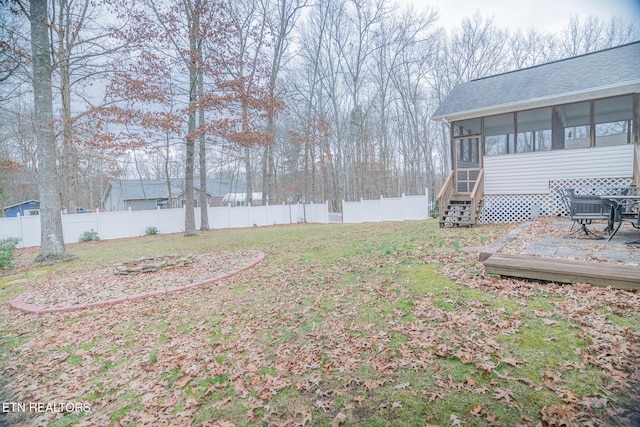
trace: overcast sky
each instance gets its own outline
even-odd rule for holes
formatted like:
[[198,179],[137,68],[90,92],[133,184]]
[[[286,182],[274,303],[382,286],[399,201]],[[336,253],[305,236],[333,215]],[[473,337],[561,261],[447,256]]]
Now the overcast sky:
[[597,15],[607,19],[614,16],[618,16],[640,25],[640,0],[402,0],[412,2],[419,8],[424,5],[434,7],[439,10],[439,18],[440,24],[448,28],[456,27],[464,17],[472,15],[478,9],[483,16],[493,16],[498,27],[507,27],[515,31],[519,29],[525,30],[532,27],[542,31],[553,32],[558,32],[566,26],[571,16],[578,14],[586,16],[590,14]]

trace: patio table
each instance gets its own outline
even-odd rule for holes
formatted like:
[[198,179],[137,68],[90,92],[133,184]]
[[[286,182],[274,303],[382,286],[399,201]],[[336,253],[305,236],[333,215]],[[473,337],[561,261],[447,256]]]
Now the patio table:
[[[611,206],[611,210],[608,222],[608,229],[612,230],[612,231],[608,239],[609,242],[615,235],[621,226],[623,221],[627,221],[637,228],[640,226],[640,195],[623,195],[617,194],[615,195],[600,195],[601,198],[608,201]],[[616,222],[618,222],[617,227],[613,228]]]

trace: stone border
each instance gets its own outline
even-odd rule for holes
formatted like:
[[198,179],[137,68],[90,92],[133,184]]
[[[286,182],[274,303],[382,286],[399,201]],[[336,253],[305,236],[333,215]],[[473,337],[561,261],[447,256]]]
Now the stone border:
[[496,241],[492,244],[484,248],[480,253],[478,258],[480,262],[484,262],[495,253],[499,251],[508,243],[519,235],[523,231],[533,223],[530,221],[526,221],[505,235],[501,237]]
[[29,304],[24,302],[27,292],[23,293],[15,298],[10,303],[11,307],[27,313],[38,314],[68,312],[105,306],[113,305],[130,301],[136,301],[151,297],[174,293],[201,286],[208,285],[222,279],[226,279],[254,267],[262,261],[266,256],[263,252],[255,250],[250,250],[246,252],[252,252],[256,254],[256,258],[250,262],[236,269],[221,273],[212,278],[198,282],[172,288],[168,289],[163,289],[150,292],[124,296],[108,300],[79,304],[70,306],[56,307],[44,307],[33,304]]

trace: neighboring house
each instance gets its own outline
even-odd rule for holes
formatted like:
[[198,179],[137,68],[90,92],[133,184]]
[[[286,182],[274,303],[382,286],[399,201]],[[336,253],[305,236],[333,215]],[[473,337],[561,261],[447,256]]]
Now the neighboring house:
[[559,196],[563,188],[640,185],[640,136],[638,128],[640,117],[640,41],[617,47],[472,81],[456,86],[439,107],[432,119],[449,125],[451,135],[452,171],[439,194],[440,224],[472,225],[477,222],[505,222],[526,220],[537,215],[561,215],[566,212]]
[[40,206],[40,202],[36,200],[29,200],[3,208],[5,217],[17,217],[18,215],[22,216],[35,215],[39,215]]
[[[140,210],[151,210],[159,208],[175,208],[184,206],[184,179],[170,179],[171,191],[169,195],[169,186],[166,180],[110,180],[102,196],[103,209],[107,211]],[[235,191],[239,189],[230,181],[211,179],[207,179],[207,201],[210,206],[218,206],[222,204],[222,198],[233,189]],[[194,203],[198,208],[200,194],[198,178],[194,182]]]
[[[246,206],[246,192],[241,193],[229,193],[225,195],[222,199],[222,204],[226,206],[230,206],[234,207],[239,206]],[[253,192],[251,205],[262,205],[262,192]]]

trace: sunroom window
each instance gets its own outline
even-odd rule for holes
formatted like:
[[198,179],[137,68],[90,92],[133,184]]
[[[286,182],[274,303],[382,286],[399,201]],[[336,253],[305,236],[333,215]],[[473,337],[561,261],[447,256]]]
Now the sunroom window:
[[478,117],[478,119],[471,119],[459,121],[453,123],[453,131],[455,137],[480,134],[481,130],[481,121]]
[[541,109],[530,110],[517,113],[517,137],[516,152],[520,153],[536,151],[546,151],[551,150],[551,108],[539,108]]
[[588,148],[590,145],[590,102],[580,102],[582,103],[569,104],[556,107],[555,112],[555,149],[567,149]]
[[514,118],[513,114],[504,114],[502,115],[492,116],[484,118],[484,139],[485,155],[490,156],[502,155],[514,152]]
[[610,146],[627,144],[631,142],[632,128],[633,96],[624,96],[599,100],[595,101],[594,106],[595,138],[595,146]]

